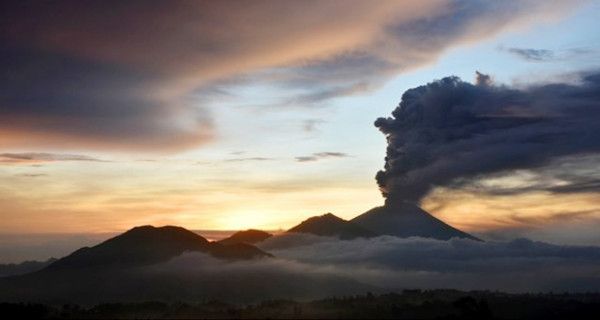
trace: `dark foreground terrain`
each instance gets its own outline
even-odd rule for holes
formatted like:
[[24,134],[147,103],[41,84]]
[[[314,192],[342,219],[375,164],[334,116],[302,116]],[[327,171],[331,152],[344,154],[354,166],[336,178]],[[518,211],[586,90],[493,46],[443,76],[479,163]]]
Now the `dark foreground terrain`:
[[287,300],[273,300],[251,305],[235,305],[217,301],[206,301],[198,303],[172,303],[152,302],[123,304],[119,303],[102,304],[91,307],[72,305],[56,306],[37,304],[0,303],[0,313],[3,318],[44,318],[48,319],[65,318],[103,319],[108,318],[152,319],[187,318],[258,318],[281,319],[310,318],[383,318],[406,319],[596,319],[600,313],[600,293],[568,294],[510,294],[495,292],[465,292],[453,290],[406,290],[399,294],[394,293],[379,295],[368,294],[359,296],[336,297],[308,302],[298,302]]

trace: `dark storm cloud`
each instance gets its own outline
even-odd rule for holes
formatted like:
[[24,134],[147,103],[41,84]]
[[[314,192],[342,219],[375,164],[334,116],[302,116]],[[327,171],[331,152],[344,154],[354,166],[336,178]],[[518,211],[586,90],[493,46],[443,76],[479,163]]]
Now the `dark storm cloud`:
[[322,159],[331,158],[342,158],[349,157],[349,155],[345,153],[339,152],[321,152],[317,153],[313,153],[312,155],[308,156],[299,156],[295,158],[297,162],[311,162],[318,161]]
[[453,186],[467,184],[473,179],[517,169],[539,169],[563,157],[577,157],[600,152],[600,133],[597,129],[600,125],[600,73],[590,73],[582,76],[581,84],[550,84],[520,89],[489,85],[475,85],[464,82],[456,77],[450,77],[408,90],[403,94],[401,103],[392,113],[392,118],[379,118],[374,124],[386,135],[388,143],[385,167],[376,176],[379,185],[388,202],[407,200],[418,201],[436,186]]

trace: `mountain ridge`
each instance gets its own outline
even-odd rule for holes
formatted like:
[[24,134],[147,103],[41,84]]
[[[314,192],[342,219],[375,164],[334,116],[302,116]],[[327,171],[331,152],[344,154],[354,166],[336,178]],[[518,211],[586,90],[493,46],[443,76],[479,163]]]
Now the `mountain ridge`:
[[265,240],[273,236],[273,235],[267,232],[261,230],[253,229],[249,229],[247,230],[239,231],[224,239],[217,241],[219,243],[227,245],[233,244],[240,243],[254,244]]
[[199,235],[182,227],[174,226],[167,226],[157,227],[146,225],[136,227],[92,247],[83,247],[64,257],[54,262],[41,271],[47,270],[115,266],[131,266],[152,264],[168,260],[185,252],[199,252],[206,253],[215,257],[225,259],[250,259],[256,257],[267,257],[271,255],[249,244],[242,245],[228,246],[211,242]]
[[367,238],[376,236],[376,234],[371,231],[344,219],[338,217],[329,212],[320,216],[313,216],[303,221],[299,224],[291,228],[286,232],[301,233],[307,233],[322,236],[336,236],[344,240],[358,238],[362,237]]

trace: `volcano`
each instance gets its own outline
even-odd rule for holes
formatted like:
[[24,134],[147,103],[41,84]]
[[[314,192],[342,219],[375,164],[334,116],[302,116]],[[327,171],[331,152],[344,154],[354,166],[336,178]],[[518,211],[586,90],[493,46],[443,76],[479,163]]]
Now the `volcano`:
[[455,228],[436,218],[413,203],[405,202],[391,204],[387,202],[385,206],[373,208],[349,221],[355,224],[379,234],[395,236],[404,238],[413,236],[443,240],[448,240],[452,238],[464,238],[481,241],[481,240],[469,234]]

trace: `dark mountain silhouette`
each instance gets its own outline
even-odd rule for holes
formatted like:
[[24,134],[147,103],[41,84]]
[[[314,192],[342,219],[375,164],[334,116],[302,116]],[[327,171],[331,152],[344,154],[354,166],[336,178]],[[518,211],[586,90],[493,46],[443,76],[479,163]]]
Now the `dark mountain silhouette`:
[[[240,302],[254,302],[264,299],[285,299],[298,298],[303,299],[323,295],[339,295],[351,292],[355,293],[374,290],[373,286],[363,284],[343,276],[318,275],[291,272],[285,268],[276,268],[268,273],[251,271],[255,268],[255,262],[229,264],[230,260],[248,259],[272,256],[248,243],[223,244],[218,242],[210,242],[195,233],[179,227],[160,227],[145,226],[136,228],[93,247],[81,249],[43,269],[32,273],[0,278],[0,301],[24,302],[37,301],[57,305],[68,303],[92,304],[110,301],[127,302],[146,301],[207,301],[211,299],[223,299]],[[210,259],[201,255],[190,255],[176,260],[172,258],[189,251],[205,253],[218,259]]]
[[[163,227],[144,226],[134,228],[124,233],[92,247],[82,248],[36,272],[0,278],[0,301],[20,301],[43,300],[50,303],[118,301],[136,301],[140,299],[150,299],[167,300],[173,297],[184,299],[207,299],[213,296],[231,294],[240,288],[252,287],[255,294],[264,283],[264,279],[259,275],[252,279],[246,279],[239,275],[218,272],[220,263],[225,264],[232,260],[244,260],[273,256],[250,244],[244,243],[233,243],[228,245],[209,241],[195,233],[180,227],[170,226]],[[216,257],[217,261],[194,256],[191,263],[198,263],[197,268],[207,268],[202,264],[205,260],[212,268],[216,268],[215,274],[207,277],[207,272],[200,270],[197,276],[194,272],[180,272],[177,268],[170,265],[172,259],[186,252],[197,252]],[[281,275],[279,282],[285,281],[285,275]],[[196,265],[189,265],[190,269],[195,271]]]
[[218,243],[226,245],[236,244],[241,243],[254,244],[263,241],[268,238],[269,238],[273,235],[271,234],[260,230],[250,229],[249,230],[241,231],[235,233],[229,237],[225,239],[218,241]]
[[219,258],[234,259],[247,259],[257,257],[265,257],[270,255],[251,245],[224,246],[224,245],[210,242],[198,234],[180,227],[172,226],[157,227],[149,226],[141,226],[132,229],[95,246],[82,248],[65,257],[58,260],[50,265],[45,269],[84,268],[115,265],[122,266],[146,265],[168,260],[187,251],[204,252]]
[[479,240],[475,237],[453,227],[436,218],[416,205],[408,202],[402,202],[395,204],[387,204],[384,206],[374,208],[349,221],[377,233],[401,237],[408,237],[415,236],[445,240],[455,237]]
[[340,218],[330,213],[328,213],[321,216],[312,217],[304,221],[298,225],[288,230],[288,232],[307,233],[322,236],[336,236],[342,239],[352,239],[362,237],[372,237],[377,235],[375,233],[363,227]]
[[56,258],[51,258],[45,261],[26,261],[19,263],[0,264],[0,277],[12,276],[34,272],[42,269],[46,267],[57,260]]

